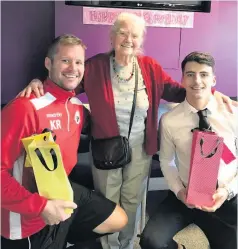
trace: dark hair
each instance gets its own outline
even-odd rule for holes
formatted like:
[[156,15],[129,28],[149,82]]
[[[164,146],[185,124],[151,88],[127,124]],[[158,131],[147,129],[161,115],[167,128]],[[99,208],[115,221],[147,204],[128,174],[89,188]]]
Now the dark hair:
[[71,45],[80,45],[85,51],[86,47],[85,45],[82,41],[82,40],[75,36],[70,34],[65,34],[60,36],[59,36],[53,40],[53,41],[49,48],[47,53],[47,57],[48,57],[52,60],[53,60],[56,53],[59,45],[66,45],[64,46]]
[[182,72],[184,73],[185,66],[187,62],[196,62],[200,64],[205,64],[211,67],[212,67],[214,73],[215,62],[214,58],[208,53],[200,52],[195,51],[187,55],[182,62],[181,65]]

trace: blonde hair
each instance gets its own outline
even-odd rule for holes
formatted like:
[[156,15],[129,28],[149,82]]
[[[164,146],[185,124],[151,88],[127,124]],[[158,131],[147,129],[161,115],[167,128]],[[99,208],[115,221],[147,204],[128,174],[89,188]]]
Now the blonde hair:
[[86,50],[86,46],[82,41],[82,40],[75,36],[70,34],[64,34],[60,36],[59,36],[53,40],[53,41],[49,48],[47,53],[47,57],[53,60],[56,53],[57,53],[59,45],[67,46],[70,45],[78,45],[82,46],[83,49]]
[[[121,12],[117,17],[114,23],[111,28],[111,36],[114,35],[116,35],[120,28],[123,22],[124,23],[130,23],[134,24],[139,27],[140,27],[140,30],[142,30],[142,43],[143,45],[144,36],[146,32],[146,24],[145,20],[141,17],[135,14],[126,12]],[[138,54],[143,52],[141,48],[137,51]],[[112,48],[109,53],[110,53],[114,52],[114,48]]]

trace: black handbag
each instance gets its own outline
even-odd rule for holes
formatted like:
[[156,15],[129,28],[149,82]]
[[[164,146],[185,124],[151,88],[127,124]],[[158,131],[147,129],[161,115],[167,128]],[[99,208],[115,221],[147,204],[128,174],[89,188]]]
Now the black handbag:
[[132,125],[134,116],[136,101],[137,97],[138,83],[138,70],[136,66],[135,71],[135,85],[134,94],[131,113],[129,126],[128,137],[121,136],[117,136],[109,138],[99,139],[94,139],[92,136],[91,143],[92,151],[92,155],[95,167],[102,170],[107,170],[121,168],[131,162],[131,149],[129,143],[129,139]]

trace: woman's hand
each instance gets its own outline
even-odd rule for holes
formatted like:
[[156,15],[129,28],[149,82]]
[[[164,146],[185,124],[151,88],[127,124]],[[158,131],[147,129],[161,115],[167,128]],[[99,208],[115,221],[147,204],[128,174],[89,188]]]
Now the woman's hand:
[[36,95],[37,99],[38,98],[44,95],[43,85],[41,81],[37,79],[33,79],[27,87],[16,96],[19,97],[25,97],[29,98],[32,92],[33,93]]
[[236,101],[231,100],[229,97],[217,91],[214,92],[214,97],[215,97],[218,104],[222,109],[226,109],[227,110],[231,113],[233,113],[232,106],[237,107],[238,107],[238,102]]

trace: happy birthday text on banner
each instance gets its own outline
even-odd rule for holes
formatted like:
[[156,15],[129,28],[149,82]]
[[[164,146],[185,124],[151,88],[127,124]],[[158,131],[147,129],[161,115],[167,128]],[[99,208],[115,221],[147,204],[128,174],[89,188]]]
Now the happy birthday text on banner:
[[127,9],[107,8],[103,8],[83,7],[83,24],[93,24],[112,25],[117,17],[120,13],[125,12],[133,13],[144,18],[147,26],[158,27],[166,27],[189,28],[193,28],[194,13],[190,12],[183,12],[165,11],[149,10]]

